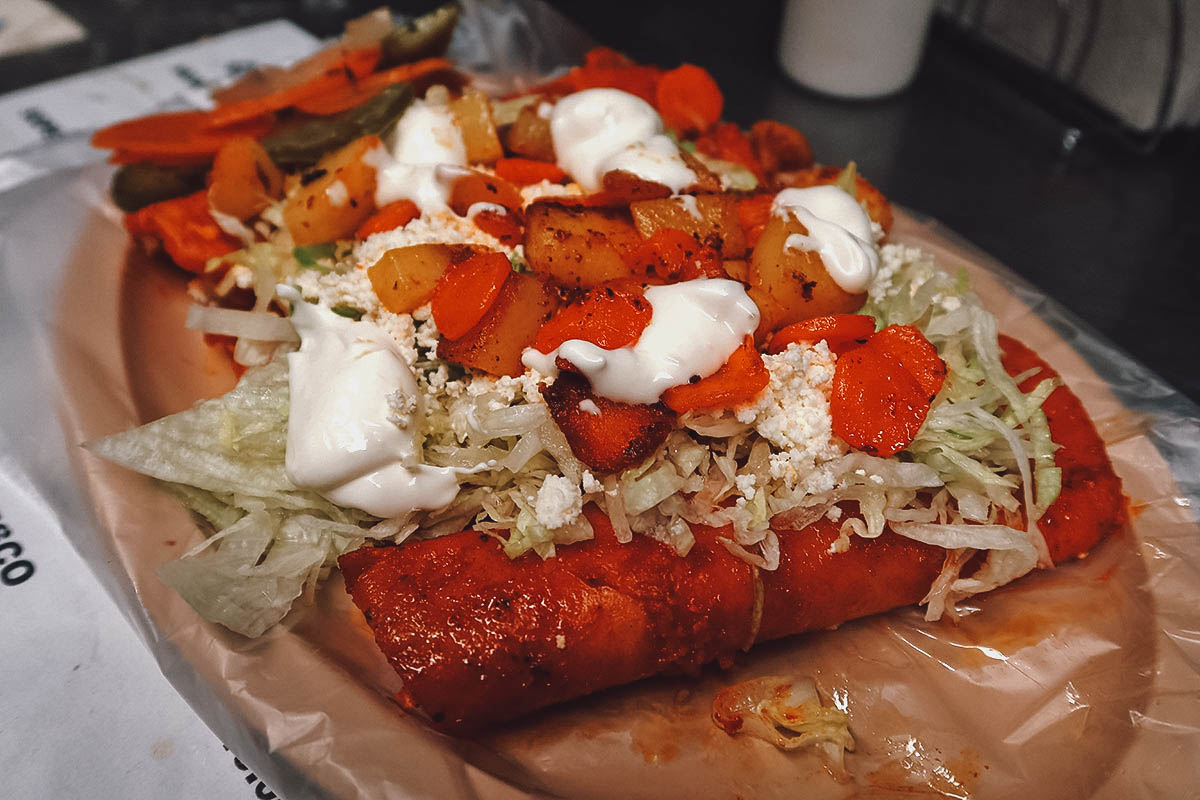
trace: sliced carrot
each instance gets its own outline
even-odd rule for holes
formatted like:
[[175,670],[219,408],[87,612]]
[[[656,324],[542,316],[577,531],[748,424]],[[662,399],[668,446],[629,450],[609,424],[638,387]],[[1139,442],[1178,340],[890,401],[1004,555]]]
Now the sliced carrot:
[[350,86],[373,71],[381,56],[381,47],[377,44],[368,47],[352,50],[342,50],[332,62],[312,78],[265,95],[221,104],[211,112],[210,123],[212,127],[223,127],[271,112],[288,108],[315,97],[332,93]]
[[839,355],[867,342],[875,332],[875,319],[867,315],[847,314],[836,314],[813,318],[789,325],[778,331],[771,340],[768,352],[777,353],[786,349],[789,344],[797,342],[814,342],[825,340],[832,352]]
[[921,389],[931,402],[943,385],[946,375],[946,367],[932,343],[915,326],[905,325],[893,325],[885,328],[871,337],[869,344],[873,349],[877,349],[899,363],[913,375]]
[[557,183],[564,181],[568,176],[558,165],[554,163],[516,157],[507,157],[498,159],[494,168],[497,175],[514,184],[524,186],[546,181]]
[[522,208],[522,200],[519,190],[510,182],[500,177],[471,170],[457,178],[452,187],[448,204],[453,211],[460,216],[466,216],[472,206],[478,203],[484,203],[502,206],[510,213],[519,214]]
[[328,91],[301,99],[294,104],[297,109],[306,113],[323,116],[339,113],[362,104],[376,95],[389,85],[413,81],[435,72],[455,70],[453,63],[444,58],[429,58],[375,73],[331,87]]
[[723,107],[723,96],[716,82],[705,69],[691,64],[684,64],[663,74],[657,83],[656,92],[656,106],[666,125],[681,134],[687,135],[704,132],[720,120]]
[[580,301],[562,309],[541,328],[533,344],[534,349],[544,353],[549,353],[566,341],[573,339],[589,341],[605,349],[616,349],[635,343],[651,320],[652,310],[640,286],[631,282],[622,282],[603,285],[594,288]]
[[503,214],[490,210],[484,210],[475,214],[473,221],[476,227],[508,246],[515,246],[524,242],[524,228],[517,214]]
[[734,408],[754,400],[767,384],[769,380],[769,374],[763,363],[761,355],[754,346],[753,337],[747,336],[744,342],[716,372],[693,383],[676,386],[665,391],[662,398],[665,404],[678,413],[696,410],[708,411]]
[[926,394],[911,372],[880,348],[871,347],[874,339],[838,358],[830,402],[830,413],[834,432],[854,448],[875,456],[890,457],[912,442],[928,414],[930,404]]
[[707,156],[743,165],[752,171],[760,181],[764,180],[763,170],[754,153],[752,145],[745,133],[733,122],[719,122],[706,133],[696,139],[697,150]]
[[397,229],[403,227],[416,218],[420,216],[420,211],[416,204],[410,200],[402,199],[393,202],[385,206],[370,217],[355,231],[355,238],[364,239],[373,234]]
[[627,56],[609,47],[603,46],[593,47],[585,56],[584,63],[585,68],[620,68],[634,66],[635,62]]
[[227,142],[216,154],[209,180],[208,197],[210,206],[214,209],[242,220],[246,220],[264,210],[272,201],[283,195],[283,175],[273,162],[265,149],[254,138],[240,137]]
[[553,419],[563,433],[574,455],[591,469],[601,472],[618,472],[641,463],[656,452],[675,427],[676,415],[661,403],[651,405],[623,403],[595,394],[584,376],[569,372],[561,372],[554,382],[541,388],[541,393]]
[[793,170],[806,168],[812,165],[813,161],[812,149],[806,137],[794,127],[772,120],[760,120],[752,125],[748,136],[757,160],[762,166],[765,172],[772,174],[782,170]]
[[774,194],[759,194],[742,197],[738,200],[737,209],[739,222],[745,234],[747,248],[752,249],[757,243],[770,219],[772,205],[774,198]]
[[243,119],[228,127],[217,130],[211,128],[213,111],[185,111],[157,114],[121,122],[102,129],[93,134],[91,142],[94,147],[119,151],[123,156],[119,163],[132,163],[136,161],[153,161],[164,164],[164,159],[193,159],[203,161],[210,159],[223,145],[234,139],[245,137],[257,139],[269,132],[275,123],[271,114],[256,115]]
[[183,269],[197,273],[202,272],[208,259],[225,255],[239,248],[240,242],[222,231],[210,214],[207,192],[202,190],[193,194],[152,204],[125,216],[125,226],[134,236],[148,236],[159,242],[174,262]]
[[435,324],[442,335],[450,339],[459,339],[479,322],[495,302],[508,278],[513,274],[510,262],[503,253],[489,252],[475,255],[452,267],[439,279],[431,299],[431,309]]
[[676,228],[663,228],[656,231],[630,254],[627,260],[634,274],[669,282],[674,282],[704,277],[725,277],[720,254],[712,248],[697,241],[692,235]]

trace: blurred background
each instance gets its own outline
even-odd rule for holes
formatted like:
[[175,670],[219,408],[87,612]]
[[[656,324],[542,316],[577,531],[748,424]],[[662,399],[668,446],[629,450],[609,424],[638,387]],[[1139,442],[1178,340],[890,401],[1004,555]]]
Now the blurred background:
[[[1034,283],[1190,396],[1200,402],[1200,190],[1200,135],[1200,0],[925,0],[932,13],[927,28],[922,15],[911,34],[883,18],[890,0],[867,0],[858,17],[848,10],[831,29],[813,22],[812,0],[746,0],[718,5],[608,0],[551,4],[591,36],[642,61],[672,66],[685,61],[709,68],[726,92],[726,117],[746,125],[768,116],[796,126],[809,137],[818,161],[840,165],[850,160],[895,203],[936,218]],[[6,0],[0,12],[0,94],[255,23],[282,17],[321,37],[337,35],[346,19],[378,7],[378,0],[187,0]],[[916,34],[915,75],[910,84],[879,98],[847,100],[832,95],[839,87],[780,69],[779,47],[785,19],[794,32],[787,47],[820,47],[858,68]],[[397,2],[391,6],[398,14],[422,13],[438,2]],[[874,28],[876,40],[852,37]]]

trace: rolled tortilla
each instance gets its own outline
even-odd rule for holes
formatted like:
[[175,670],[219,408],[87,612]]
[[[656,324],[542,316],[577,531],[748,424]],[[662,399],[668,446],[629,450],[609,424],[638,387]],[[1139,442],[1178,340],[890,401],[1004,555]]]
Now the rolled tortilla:
[[[855,539],[845,553],[828,552],[840,526],[824,519],[800,531],[780,531],[781,557],[777,571],[760,571],[729,553],[719,540],[728,531],[693,525],[696,544],[685,558],[646,536],[621,545],[604,515],[591,505],[585,510],[596,534],[593,540],[559,548],[557,557],[543,560],[532,553],[510,561],[494,538],[470,531],[396,547],[363,548],[339,559],[348,590],[373,629],[377,643],[405,683],[400,702],[444,731],[465,732],[508,720],[546,706],[657,674],[694,671],[713,659],[725,663],[753,643],[837,625],[845,621],[919,602],[941,569],[945,551],[887,532],[876,539]],[[1063,491],[1040,525],[1055,562],[1082,554],[1125,523],[1125,500],[1100,439],[1077,398],[1062,386],[1044,404],[1063,472]],[[1055,374],[1026,347],[1002,338],[1006,366],[1012,374],[1040,366],[1024,388]]]

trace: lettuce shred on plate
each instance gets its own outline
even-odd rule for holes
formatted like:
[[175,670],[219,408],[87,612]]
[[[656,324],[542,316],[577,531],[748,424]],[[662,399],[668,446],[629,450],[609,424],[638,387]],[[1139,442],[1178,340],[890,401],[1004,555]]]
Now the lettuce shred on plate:
[[[688,524],[733,525],[728,548],[762,569],[777,568],[780,546],[770,523],[798,529],[824,516],[840,519],[839,501],[857,501],[863,518],[845,518],[837,548],[853,547],[853,537],[877,537],[888,524],[897,533],[948,549],[947,564],[926,598],[928,618],[954,613],[955,601],[1002,585],[1030,571],[1040,559],[1036,519],[1058,494],[1059,479],[1045,418],[1038,406],[1056,385],[1047,379],[1026,395],[1001,366],[994,319],[970,290],[965,277],[943,274],[920,250],[891,243],[882,247],[883,264],[864,310],[884,324],[915,324],[935,344],[948,369],[948,377],[915,441],[897,457],[886,460],[850,450],[827,429],[819,452],[799,451],[776,423],[789,404],[809,403],[828,427],[827,392],[788,397],[789,377],[799,372],[831,380],[834,358],[825,344],[793,345],[777,356],[764,356],[773,380],[756,405],[718,416],[688,416],[653,458],[618,475],[594,476],[574,456],[538,394],[536,373],[513,379],[471,375],[435,357],[436,330],[427,309],[398,316],[376,306],[358,310],[401,336],[425,399],[424,461],[432,465],[472,467],[493,460],[496,466],[465,478],[459,497],[445,509],[382,521],[292,486],[283,470],[288,417],[287,365],[281,354],[247,371],[233,391],[188,410],[90,444],[93,452],[160,480],[216,533],[162,571],[161,577],[207,618],[247,635],[256,636],[284,617],[297,598],[309,596],[340,555],[370,539],[401,541],[409,536],[432,537],[472,527],[498,537],[511,558],[532,551],[545,559],[562,546],[592,537],[581,504],[596,501],[611,518],[619,537],[651,536],[685,556],[694,541]],[[259,276],[256,286],[309,272],[300,287],[362,281],[351,252],[303,267],[285,250],[261,244],[235,255]],[[976,551],[987,551],[986,565],[967,579],[957,573]],[[539,506],[556,508],[559,525],[549,528]]]

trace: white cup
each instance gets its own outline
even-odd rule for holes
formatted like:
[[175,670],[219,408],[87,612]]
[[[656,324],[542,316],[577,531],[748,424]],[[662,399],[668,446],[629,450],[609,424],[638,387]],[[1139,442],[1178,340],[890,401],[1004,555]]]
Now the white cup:
[[852,99],[875,98],[898,92],[909,84],[916,74],[935,0],[788,0],[784,9],[779,47],[779,62],[785,73],[799,84],[825,94]]

